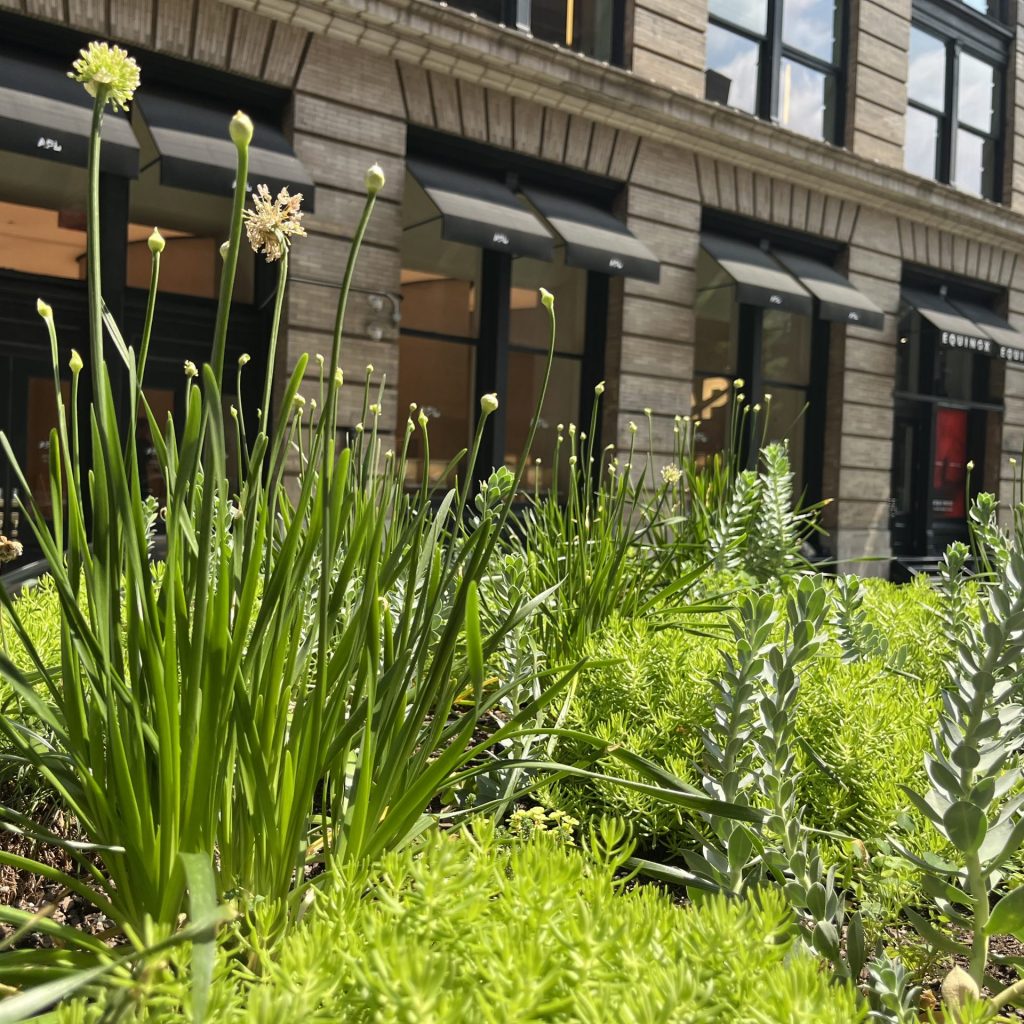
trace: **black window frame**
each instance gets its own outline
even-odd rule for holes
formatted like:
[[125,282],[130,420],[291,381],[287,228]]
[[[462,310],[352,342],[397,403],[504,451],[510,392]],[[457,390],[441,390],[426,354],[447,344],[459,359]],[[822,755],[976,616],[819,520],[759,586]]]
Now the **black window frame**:
[[[498,0],[489,4],[465,0],[439,0],[444,5],[464,11],[533,36],[533,0]],[[618,67],[626,67],[626,17],[628,0],[613,0],[613,19],[612,37],[609,41],[609,63]],[[579,26],[585,0],[577,0],[574,10],[574,26]],[[551,44],[562,46],[571,52],[582,53],[586,56],[594,56],[579,48],[567,43]],[[496,6],[499,12],[497,18],[488,10]]]
[[[847,76],[850,32],[848,23],[850,5],[844,0],[836,0],[835,28],[838,35],[834,49],[835,59],[829,62],[783,43],[784,0],[767,0],[766,30],[760,34],[712,12],[708,4],[708,23],[758,44],[757,94],[754,117],[779,125],[778,114],[782,59],[789,59],[830,77],[834,83],[832,126],[827,126],[821,141],[843,146],[846,132],[846,110]],[[706,78],[705,98],[709,98]]]
[[[973,135],[994,141],[995,150],[991,196],[982,192],[982,198],[1004,203],[1004,164],[1006,151],[1009,63],[1012,56],[1014,33],[1007,23],[1006,0],[994,0],[1002,13],[998,16],[982,14],[959,0],[913,0],[912,26],[943,41],[945,49],[944,113],[908,96],[908,109],[915,109],[939,120],[939,137],[936,172],[932,180],[951,185],[956,159],[957,131],[961,128]],[[961,125],[957,114],[960,56],[965,53],[993,66],[995,73],[993,124],[995,131],[987,135],[970,125]],[[970,195],[977,193],[961,190]]]

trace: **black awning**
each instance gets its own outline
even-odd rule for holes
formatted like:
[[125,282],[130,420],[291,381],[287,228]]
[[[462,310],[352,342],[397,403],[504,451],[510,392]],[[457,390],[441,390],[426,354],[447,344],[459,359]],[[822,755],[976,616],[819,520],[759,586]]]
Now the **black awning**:
[[[65,68],[0,48],[0,150],[79,167],[87,166],[93,102],[82,85],[69,78]],[[101,151],[101,171],[133,179],[139,170],[139,147],[126,116],[108,111],[103,119],[103,143]]]
[[998,347],[990,333],[956,308],[940,294],[905,287],[902,291],[902,300],[911,306],[930,324],[939,331],[941,344],[953,348],[968,349],[990,355],[996,355]]
[[725,236],[704,232],[701,236],[701,246],[732,280],[736,288],[736,302],[771,308],[811,316],[813,309],[812,295],[769,254],[754,244]]
[[982,305],[949,298],[949,304],[983,330],[996,344],[993,354],[1012,362],[1024,362],[1024,336],[1004,319]]
[[825,263],[806,256],[773,250],[773,255],[818,301],[820,318],[841,323],[855,324],[873,329],[881,329],[884,324],[884,314],[875,303],[866,297],[840,273]]
[[567,265],[612,275],[657,282],[660,277],[660,263],[645,245],[632,234],[622,222],[609,212],[579,199],[531,187],[520,190],[547,222],[549,228],[566,244],[565,261]]
[[[160,93],[140,91],[136,104],[136,115],[141,118],[140,131],[147,133],[156,152],[161,185],[228,197],[233,193],[236,173],[236,149],[229,136],[229,124],[235,110],[226,105],[210,104]],[[254,135],[249,151],[248,190],[265,183],[273,196],[286,186],[291,194],[302,193],[304,211],[313,211],[315,189],[312,177],[298,158],[281,130],[271,123],[254,118]]]
[[409,158],[407,162],[407,170],[422,188],[441,216],[443,238],[509,254],[551,260],[555,241],[542,223],[519,202],[511,190],[496,180],[448,166],[417,158]]

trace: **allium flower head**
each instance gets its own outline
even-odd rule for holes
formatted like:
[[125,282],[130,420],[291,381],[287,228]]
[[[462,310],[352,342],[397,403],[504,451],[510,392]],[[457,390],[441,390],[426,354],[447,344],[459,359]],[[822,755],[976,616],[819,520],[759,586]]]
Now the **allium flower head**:
[[254,209],[244,211],[248,240],[254,252],[263,252],[268,263],[280,260],[292,237],[305,237],[306,233],[300,222],[302,217],[300,207],[303,197],[301,193],[291,196],[287,188],[282,188],[276,198],[272,198],[268,188],[265,184],[259,184],[253,199]]
[[198,369],[195,363],[191,360],[185,360],[184,365],[184,370],[186,378],[196,378],[198,375]]
[[116,109],[126,109],[140,83],[140,72],[138,64],[120,47],[98,42],[93,42],[80,51],[80,57],[74,61],[69,77],[83,84],[87,92],[95,98],[101,87],[106,87],[105,99]]
[[666,465],[661,468],[661,475],[664,482],[671,485],[677,484],[680,480],[682,476],[682,471],[679,466]]

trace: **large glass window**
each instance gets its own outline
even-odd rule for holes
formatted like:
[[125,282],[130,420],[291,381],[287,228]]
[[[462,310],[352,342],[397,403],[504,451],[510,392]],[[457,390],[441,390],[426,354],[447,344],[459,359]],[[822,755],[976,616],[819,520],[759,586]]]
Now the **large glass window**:
[[775,122],[809,137],[838,142],[841,129],[839,118],[842,0],[779,0],[770,6],[767,0],[710,0],[706,56],[706,98]]
[[[816,370],[814,340],[814,321],[809,317],[774,309],[738,304],[735,286],[715,261],[702,250],[698,258],[697,281],[695,367],[691,414],[699,423],[695,435],[697,456],[706,457],[738,445],[753,460],[758,446],[776,440],[787,440],[798,494],[816,473],[809,463],[807,410],[812,396],[812,379]],[[735,407],[741,396],[743,409]]]
[[[480,395],[495,386],[483,377],[488,372],[501,382],[504,428],[492,451],[482,456],[516,469],[523,454],[530,423],[543,382],[550,332],[548,315],[540,300],[540,286],[556,293],[558,306],[558,338],[551,379],[524,475],[524,486],[543,491],[552,487],[557,437],[581,419],[587,312],[588,272],[566,265],[561,246],[552,262],[492,253],[441,238],[441,222],[419,185],[408,175],[403,210],[401,333],[399,343],[399,409],[408,409],[414,402],[429,419],[429,455],[418,432],[413,438],[407,470],[409,484],[441,482],[451,461],[472,442]],[[506,335],[500,342],[495,333],[497,323],[507,323]],[[503,280],[508,286],[503,293],[494,287]],[[559,470],[565,475],[568,463],[563,457]]]
[[622,28],[624,21],[624,0],[448,0],[448,6],[474,13],[485,19],[513,26],[542,40],[582,53],[595,59],[617,64],[623,63],[622,42]]
[[[906,123],[904,166],[908,171],[950,184],[966,192],[998,201],[1001,189],[1000,176],[1002,121],[1001,90],[1007,50],[1007,28],[964,11],[958,15],[955,8],[968,6],[992,16],[991,3],[940,5],[915,2],[915,22],[911,30],[908,64],[908,107]],[[972,32],[963,32],[957,18],[970,22]]]

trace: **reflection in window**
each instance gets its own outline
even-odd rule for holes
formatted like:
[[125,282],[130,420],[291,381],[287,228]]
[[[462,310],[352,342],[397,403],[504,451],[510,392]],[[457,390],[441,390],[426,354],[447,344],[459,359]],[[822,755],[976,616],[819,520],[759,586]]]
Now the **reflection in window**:
[[952,184],[964,191],[990,198],[997,198],[1000,124],[999,102],[1000,76],[996,64],[964,49],[958,34],[944,37],[915,25],[911,31],[908,77],[908,110],[906,122],[904,167],[911,172]]
[[[838,141],[838,95],[841,7],[835,0],[781,0],[771,7],[760,0],[711,0],[706,52],[705,98],[776,122],[787,128],[813,138]],[[761,70],[769,67],[777,80],[767,84]]]
[[786,58],[781,63],[781,87],[779,122],[785,127],[813,138],[823,138],[826,134],[826,119],[830,106],[828,92],[830,80],[827,75]]
[[475,14],[482,18],[515,27],[545,41],[569,48],[598,60],[621,63],[621,9],[616,0],[533,0],[525,5],[514,0],[448,0],[448,5]]
[[710,24],[707,33],[707,98],[711,99],[752,114],[756,113],[758,66],[760,48],[757,43],[719,26]]
[[937,116],[914,107],[909,107],[907,111],[906,128],[905,158],[904,163],[906,170],[925,177],[936,177],[939,146],[940,121]]

